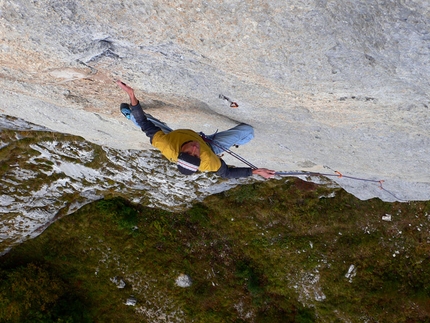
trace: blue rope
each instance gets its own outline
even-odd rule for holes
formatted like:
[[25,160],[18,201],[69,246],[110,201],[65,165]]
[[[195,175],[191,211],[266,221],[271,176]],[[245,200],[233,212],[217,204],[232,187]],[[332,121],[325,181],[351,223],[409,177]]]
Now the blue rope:
[[[379,188],[383,190],[392,196],[396,199],[400,201],[407,201],[402,199],[401,199],[383,187],[383,180],[373,180],[344,175],[337,171],[333,170],[334,174],[321,173],[317,172],[275,172],[275,175],[284,176],[320,176],[331,177],[346,178],[359,181],[378,183]],[[222,146],[216,143],[215,141],[208,138],[201,132],[200,134],[204,141],[209,142],[214,145],[221,149],[232,156],[236,158],[253,169],[259,169],[257,167],[239,155],[229,149]],[[324,166],[327,168],[332,169],[326,166]]]
[[300,176],[300,175],[317,176],[336,177],[343,178],[347,178],[355,180],[365,181],[369,182],[373,182],[381,184],[382,180],[376,180],[366,179],[355,177],[344,175],[338,172],[335,173],[337,174],[331,174],[315,172],[277,172],[274,174],[282,176]]

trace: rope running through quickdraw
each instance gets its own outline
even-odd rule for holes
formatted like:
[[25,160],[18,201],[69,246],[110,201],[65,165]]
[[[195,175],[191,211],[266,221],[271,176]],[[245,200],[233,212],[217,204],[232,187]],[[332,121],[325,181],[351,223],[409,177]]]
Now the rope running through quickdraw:
[[[275,172],[275,175],[284,176],[320,176],[331,177],[346,178],[359,181],[378,183],[379,188],[383,190],[392,196],[396,199],[401,201],[402,200],[392,193],[383,187],[384,180],[377,180],[367,179],[345,175],[338,171],[333,170],[327,166],[323,166],[332,170],[334,174],[323,173],[317,172],[307,172],[303,171],[299,172]],[[214,141],[204,135],[204,133],[200,132],[200,135],[204,141],[221,149],[225,152],[234,157],[248,166],[253,169],[259,169],[257,167],[245,159],[241,156],[227,148],[224,147],[218,144]]]

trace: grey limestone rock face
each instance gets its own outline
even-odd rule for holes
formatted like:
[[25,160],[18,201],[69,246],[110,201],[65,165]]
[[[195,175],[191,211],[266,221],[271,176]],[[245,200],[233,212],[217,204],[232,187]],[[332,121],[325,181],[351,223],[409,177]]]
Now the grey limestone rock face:
[[[343,0],[243,1],[236,0],[216,1],[177,1],[0,0],[1,66],[0,112],[61,132],[79,135],[94,143],[119,149],[151,149],[147,138],[120,114],[118,106],[128,98],[114,83],[118,78],[133,86],[148,112],[175,128],[188,128],[209,133],[244,122],[255,126],[256,139],[237,151],[255,165],[282,171],[296,170],[323,171],[325,166],[353,176],[385,181],[384,186],[391,194],[370,183],[340,179],[335,180],[345,189],[362,199],[378,197],[384,200],[422,200],[430,198],[430,120],[429,116],[430,34],[430,4],[429,0],[413,1],[372,0],[368,1]],[[231,108],[228,102],[219,98],[220,93],[238,103],[239,108]],[[235,159],[227,162],[240,165]]]

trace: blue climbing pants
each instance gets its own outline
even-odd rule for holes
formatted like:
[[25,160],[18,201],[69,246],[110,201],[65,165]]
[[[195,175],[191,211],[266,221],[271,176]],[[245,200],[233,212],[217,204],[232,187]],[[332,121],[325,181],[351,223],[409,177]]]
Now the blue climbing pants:
[[209,143],[213,151],[216,155],[220,155],[224,150],[224,149],[228,149],[234,145],[243,145],[245,144],[254,138],[254,132],[253,128],[249,124],[242,123],[234,127],[225,131],[217,132],[211,135],[206,136],[210,141]]

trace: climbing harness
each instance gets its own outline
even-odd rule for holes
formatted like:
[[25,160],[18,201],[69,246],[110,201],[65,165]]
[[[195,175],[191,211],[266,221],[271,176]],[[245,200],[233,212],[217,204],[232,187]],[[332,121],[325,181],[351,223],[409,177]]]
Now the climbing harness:
[[255,169],[259,168],[257,167],[239,155],[229,149],[222,146],[217,143],[213,140],[209,138],[202,132],[199,133],[199,134],[204,141],[209,144],[217,147],[224,151],[250,167],[250,168]]
[[[275,172],[275,175],[284,176],[317,176],[332,177],[345,178],[354,180],[358,181],[371,182],[378,184],[379,188],[386,192],[392,196],[396,199],[400,201],[406,201],[399,198],[391,192],[383,187],[384,180],[375,180],[356,177],[345,175],[338,171],[334,170],[327,166],[324,166],[324,168],[327,168],[333,171],[334,173],[306,172],[307,171],[291,172]],[[206,137],[204,133],[200,132],[200,135],[205,142],[215,146],[221,149],[225,152],[234,157],[248,166],[253,169],[259,169],[257,167],[239,155],[229,149],[222,146],[218,144],[213,140],[207,137]]]

